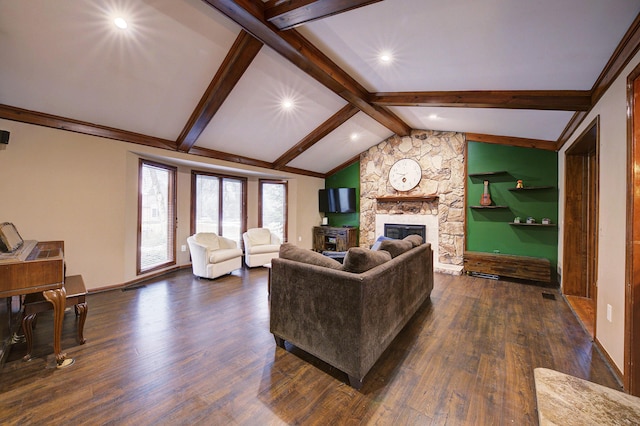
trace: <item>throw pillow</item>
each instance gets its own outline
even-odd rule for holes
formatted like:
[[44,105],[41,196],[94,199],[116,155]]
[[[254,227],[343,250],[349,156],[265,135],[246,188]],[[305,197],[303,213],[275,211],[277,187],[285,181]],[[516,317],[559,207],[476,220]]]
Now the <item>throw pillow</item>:
[[423,239],[420,235],[412,234],[413,235],[409,235],[403,239],[403,240],[411,242],[413,247],[416,247],[422,244],[423,244]]
[[374,244],[372,245],[371,250],[378,250],[382,241],[392,239],[389,237],[383,236],[379,236],[376,240]]
[[343,269],[342,263],[323,255],[320,253],[298,247],[290,243],[284,243],[280,246],[279,257],[282,258],[299,262],[339,270]]
[[390,260],[391,260],[391,255],[389,252],[380,250],[374,250],[358,247],[351,247],[348,251],[344,259],[343,266],[345,271],[355,273],[361,273],[373,268]]
[[391,239],[393,240],[386,240],[381,242],[379,250],[384,250],[390,252],[392,259],[403,253],[407,251],[412,249],[414,247],[410,241]]

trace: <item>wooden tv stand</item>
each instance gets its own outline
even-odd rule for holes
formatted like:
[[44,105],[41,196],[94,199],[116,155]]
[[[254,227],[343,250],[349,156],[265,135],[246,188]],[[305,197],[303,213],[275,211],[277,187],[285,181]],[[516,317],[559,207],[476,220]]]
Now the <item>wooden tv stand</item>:
[[335,251],[339,252],[346,251],[351,247],[355,247],[357,244],[357,228],[353,227],[341,227],[317,226],[313,228],[313,250],[318,252],[329,251]]

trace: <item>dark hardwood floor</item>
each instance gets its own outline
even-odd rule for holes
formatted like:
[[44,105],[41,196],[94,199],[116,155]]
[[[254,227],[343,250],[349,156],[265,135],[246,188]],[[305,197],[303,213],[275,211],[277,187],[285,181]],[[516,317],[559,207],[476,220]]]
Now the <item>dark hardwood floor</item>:
[[0,424],[213,424],[238,425],[319,424],[520,425],[537,424],[533,368],[550,368],[617,389],[621,389],[587,334],[555,289],[465,276],[436,275],[432,298],[423,306],[366,377],[360,392],[346,385],[347,376],[288,344],[287,351],[277,348],[269,329],[266,269],[258,268],[210,281],[195,279],[189,270],[178,271],[128,291],[117,290],[88,295],[88,315],[84,333],[87,343],[81,346],[75,342],[75,320],[72,310],[65,315],[62,348],[77,361],[67,369],[55,369],[51,339],[52,317],[50,312],[40,315],[34,334],[33,360],[23,363],[24,344],[15,344],[0,374]]

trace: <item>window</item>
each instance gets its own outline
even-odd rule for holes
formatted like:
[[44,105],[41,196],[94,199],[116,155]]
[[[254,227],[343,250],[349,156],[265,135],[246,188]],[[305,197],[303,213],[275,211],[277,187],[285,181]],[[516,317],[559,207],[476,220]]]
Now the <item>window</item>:
[[283,242],[287,241],[287,182],[280,180],[260,180],[259,185],[259,226],[267,228],[276,234]]
[[246,212],[246,178],[241,178],[211,174],[193,171],[192,176],[192,234],[200,232],[212,232],[233,240],[241,247],[242,234],[246,228],[245,222]]
[[139,168],[138,221],[138,240],[137,273],[140,274],[165,267],[176,263],[175,241],[176,225],[176,195],[175,191],[176,185],[176,169],[177,168],[140,159]]

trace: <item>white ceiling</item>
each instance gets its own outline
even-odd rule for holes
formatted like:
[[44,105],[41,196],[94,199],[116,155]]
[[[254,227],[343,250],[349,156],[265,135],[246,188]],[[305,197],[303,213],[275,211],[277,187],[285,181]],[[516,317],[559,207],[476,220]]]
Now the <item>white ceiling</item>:
[[[176,141],[242,28],[201,0],[0,0],[0,104],[45,113],[172,141]],[[295,28],[370,92],[482,90],[590,90],[640,10],[640,0],[548,0],[526,1],[484,0],[385,0]],[[346,101],[265,45],[197,140],[195,146],[272,163],[346,105]],[[574,112],[485,108],[388,107],[411,128],[455,131],[556,141]],[[328,172],[391,135],[391,131],[361,111],[286,165],[318,173]],[[115,28],[111,20],[119,14],[128,19],[130,27],[126,32]],[[293,99],[294,109],[285,112],[279,107],[283,97]],[[384,65],[377,60],[382,50],[390,52],[394,61]]]

